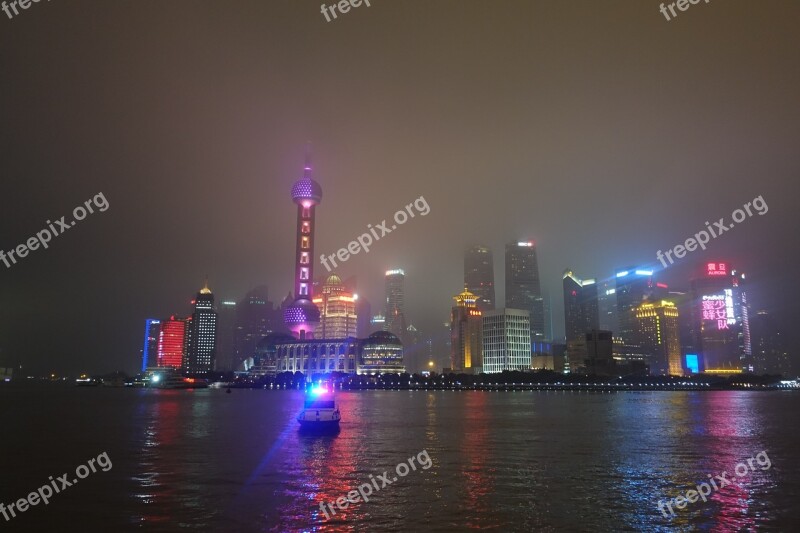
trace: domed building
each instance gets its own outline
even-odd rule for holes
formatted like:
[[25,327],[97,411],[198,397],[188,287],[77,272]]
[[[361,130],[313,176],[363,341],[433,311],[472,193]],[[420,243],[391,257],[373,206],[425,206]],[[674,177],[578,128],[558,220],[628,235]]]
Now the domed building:
[[403,360],[403,345],[399,338],[395,335],[387,331],[379,331],[372,334],[366,339],[362,340],[360,364],[357,373],[362,374],[391,373],[401,373],[405,372],[405,368]]

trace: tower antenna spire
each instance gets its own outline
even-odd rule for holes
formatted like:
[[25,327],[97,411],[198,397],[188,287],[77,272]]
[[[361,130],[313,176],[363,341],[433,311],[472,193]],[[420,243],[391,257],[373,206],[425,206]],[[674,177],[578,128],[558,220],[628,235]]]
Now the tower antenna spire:
[[312,145],[311,141],[307,141],[305,147],[305,156],[304,173],[304,177],[311,177],[310,175],[312,168]]

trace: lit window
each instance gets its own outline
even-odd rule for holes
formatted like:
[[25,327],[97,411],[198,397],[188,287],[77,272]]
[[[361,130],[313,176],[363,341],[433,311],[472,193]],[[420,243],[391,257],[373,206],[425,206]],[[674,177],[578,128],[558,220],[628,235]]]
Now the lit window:
[[302,252],[301,254],[300,263],[303,264],[308,264],[309,262],[309,256],[308,252]]
[[309,237],[304,236],[301,240],[301,247],[304,248],[309,248],[309,245],[310,241]]
[[300,279],[303,280],[307,280],[308,278],[309,272],[308,268],[301,268],[300,273]]
[[310,222],[306,221],[305,220],[302,224],[302,230],[301,228],[302,233],[307,234],[311,233],[310,232]]
[[304,283],[300,285],[300,295],[308,295],[308,291],[307,284]]

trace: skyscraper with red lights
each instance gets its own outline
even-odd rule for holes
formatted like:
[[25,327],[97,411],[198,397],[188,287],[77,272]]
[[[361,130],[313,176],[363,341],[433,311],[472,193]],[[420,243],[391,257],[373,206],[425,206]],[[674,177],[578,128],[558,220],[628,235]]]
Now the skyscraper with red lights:
[[158,367],[180,369],[183,361],[186,329],[186,319],[178,318],[174,315],[167,319],[162,321],[159,335],[158,346]]
[[320,320],[320,312],[317,306],[312,302],[313,279],[315,212],[315,206],[321,202],[322,194],[322,188],[312,177],[312,170],[310,156],[307,151],[303,177],[295,182],[291,190],[292,199],[297,206],[296,248],[295,267],[294,301],[284,309],[284,322],[294,336],[300,339],[313,339],[315,329]]

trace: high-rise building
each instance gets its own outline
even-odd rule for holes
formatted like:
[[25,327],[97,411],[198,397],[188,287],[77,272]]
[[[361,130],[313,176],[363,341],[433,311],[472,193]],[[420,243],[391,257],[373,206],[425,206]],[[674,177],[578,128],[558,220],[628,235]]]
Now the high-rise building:
[[760,310],[752,316],[751,328],[752,332],[752,347],[755,371],[760,374],[779,374],[787,377],[791,375],[792,366],[787,353],[785,340],[781,333],[773,316],[765,310]]
[[465,289],[478,297],[477,304],[477,308],[482,311],[486,311],[495,309],[496,302],[495,295],[494,278],[493,257],[492,250],[487,247],[479,245],[475,245],[468,248],[465,253],[464,260],[464,281]]
[[366,298],[359,294],[353,294],[356,302],[357,328],[357,336],[360,338],[365,338],[371,333],[375,331],[371,323],[372,316],[371,311],[371,304]]
[[454,297],[456,304],[451,310],[451,368],[453,372],[471,372],[473,368],[479,369],[483,366],[481,354],[482,348],[482,312],[477,306],[477,296],[466,290]]
[[643,351],[649,358],[646,362],[650,367],[652,375],[661,375],[681,376],[684,374],[680,341],[679,315],[678,308],[673,302],[663,300],[659,302],[649,302],[641,304],[635,311],[638,324],[638,337]]
[[324,339],[340,339],[357,336],[357,325],[356,302],[355,296],[347,289],[338,275],[331,273],[322,286],[321,292],[313,298],[313,302],[320,310],[321,316],[320,325],[317,331],[317,337]]
[[146,323],[142,356],[142,365],[141,369],[144,373],[148,367],[157,364],[157,360],[159,337],[161,326],[161,321],[157,319],[147,319]]
[[544,308],[535,243],[531,241],[506,244],[505,270],[506,274],[505,285],[505,304],[506,308],[520,309],[528,311],[530,315],[531,335],[532,341],[545,341],[544,326]]
[[754,372],[750,334],[749,308],[744,288],[745,274],[734,271],[729,263],[710,262],[703,264],[702,273],[691,281],[692,293],[693,326],[697,340],[695,346],[699,349],[700,363],[703,371],[736,369],[746,372]]
[[[282,315],[285,308],[277,309],[269,299],[268,286],[262,285],[251,290],[236,304],[236,318],[235,337],[236,347],[233,368],[237,370],[244,360],[253,356],[259,341],[271,333],[283,332]],[[294,301],[290,297],[287,307]]]
[[482,319],[482,341],[483,373],[495,373],[510,370],[526,371],[530,369],[532,364],[530,317],[529,311],[525,310],[505,308],[487,312]]
[[641,341],[638,337],[638,325],[636,315],[636,310],[646,299],[653,299],[656,295],[656,283],[653,277],[653,271],[634,267],[631,267],[616,271],[615,282],[615,293],[617,305],[617,313],[619,332],[618,336],[622,338],[625,345],[636,347],[641,345]]
[[294,301],[284,311],[284,322],[294,336],[301,340],[314,338],[314,332],[320,320],[320,311],[312,301],[313,295],[314,242],[315,228],[315,207],[321,202],[322,194],[322,187],[311,177],[312,173],[310,155],[307,151],[303,177],[295,182],[291,191],[292,198],[297,207],[296,247],[295,268]]
[[235,301],[221,301],[218,307],[217,341],[216,358],[216,362],[215,366],[217,371],[228,372],[236,370],[240,362],[238,356],[236,345],[236,318],[237,310]]
[[185,345],[186,327],[187,319],[183,318],[177,318],[174,314],[170,318],[161,321],[161,327],[159,333],[157,366],[161,368],[168,368],[179,369],[182,367],[185,350]]
[[214,296],[206,283],[197,295],[194,301],[194,311],[188,326],[188,341],[184,356],[183,370],[187,373],[206,373],[215,369],[217,329],[217,314],[214,308]]
[[385,310],[386,324],[385,329],[399,338],[401,342],[405,342],[405,335],[407,327],[405,312],[404,282],[405,277],[403,269],[393,269],[387,271],[385,275],[385,285],[386,305]]
[[619,337],[619,328],[617,316],[616,287],[613,281],[598,282],[598,306],[599,326],[601,330],[612,331],[615,337]]
[[563,276],[563,286],[565,317],[565,332],[567,341],[578,339],[584,336],[586,332],[600,329],[599,318],[598,285],[594,279],[583,280],[575,276],[571,270],[566,269]]

